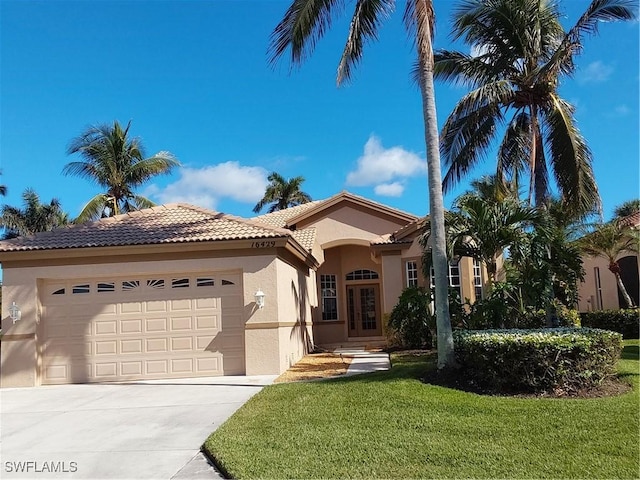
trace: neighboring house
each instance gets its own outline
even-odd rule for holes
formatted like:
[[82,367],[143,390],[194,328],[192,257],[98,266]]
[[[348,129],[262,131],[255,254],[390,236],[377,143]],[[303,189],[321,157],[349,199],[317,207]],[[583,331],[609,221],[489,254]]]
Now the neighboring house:
[[[615,276],[609,269],[609,263],[606,258],[586,256],[583,259],[583,267],[585,271],[585,279],[579,286],[579,293],[578,310],[582,312],[613,309],[626,308],[626,303],[619,292]],[[618,256],[617,261],[621,269],[621,277],[627,291],[636,306],[640,305],[640,258],[636,252],[626,252]],[[629,225],[640,228],[640,212],[622,219]]]
[[[15,386],[225,375],[280,374],[317,344],[322,346],[384,344],[383,321],[406,286],[425,283],[420,272],[420,218],[344,191],[324,201],[316,201],[247,220],[188,205],[166,205],[36,235],[0,242],[0,259],[3,269],[2,337],[0,386]],[[482,294],[485,272],[478,263],[466,258],[450,266],[450,285],[471,301]],[[22,317],[14,323],[9,310],[14,302]],[[264,294],[264,308],[257,306],[259,291]]]

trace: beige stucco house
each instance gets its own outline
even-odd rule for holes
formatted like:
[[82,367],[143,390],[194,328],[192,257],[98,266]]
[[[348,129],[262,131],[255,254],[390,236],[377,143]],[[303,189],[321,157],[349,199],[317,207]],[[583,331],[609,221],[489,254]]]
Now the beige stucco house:
[[[379,344],[384,342],[383,323],[405,286],[426,283],[420,272],[419,217],[343,191],[327,200],[317,201],[251,219],[244,219],[188,205],[166,205],[41,234],[0,242],[0,260],[3,270],[0,386],[17,386],[226,375],[280,374],[315,346]],[[450,266],[450,285],[471,301],[482,294],[484,271],[478,263],[465,257]],[[264,293],[264,306],[257,305],[257,292]]]
[[[584,281],[580,283],[578,308],[580,312],[626,308],[626,304],[619,293],[615,276],[609,269],[609,263],[607,259],[601,257],[583,256],[583,267],[585,271]],[[624,252],[616,258],[621,270],[621,277],[626,289],[636,306],[640,304],[640,258],[636,252]],[[640,228],[640,212],[626,217],[623,221],[636,228]]]

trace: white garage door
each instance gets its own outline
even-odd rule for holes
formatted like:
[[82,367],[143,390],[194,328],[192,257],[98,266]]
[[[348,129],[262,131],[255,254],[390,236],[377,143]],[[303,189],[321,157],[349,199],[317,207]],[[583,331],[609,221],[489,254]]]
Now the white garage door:
[[39,329],[42,364],[42,384],[52,384],[244,374],[244,349],[243,302],[240,273],[206,273],[197,275],[154,275],[141,277],[111,278],[65,281],[45,281],[41,291],[43,310]]

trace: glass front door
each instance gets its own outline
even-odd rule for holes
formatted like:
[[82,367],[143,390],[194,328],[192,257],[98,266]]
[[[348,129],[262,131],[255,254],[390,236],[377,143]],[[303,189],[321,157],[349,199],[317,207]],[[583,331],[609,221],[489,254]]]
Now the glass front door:
[[378,285],[356,285],[352,286],[347,286],[347,307],[349,327],[349,337],[356,337],[379,336],[382,331],[381,327],[379,301],[379,290]]

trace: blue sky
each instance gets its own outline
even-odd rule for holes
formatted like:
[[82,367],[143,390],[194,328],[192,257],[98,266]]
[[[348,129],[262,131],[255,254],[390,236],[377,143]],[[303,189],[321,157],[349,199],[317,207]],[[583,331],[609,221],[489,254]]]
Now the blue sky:
[[[61,176],[63,166],[76,158],[65,155],[68,142],[91,124],[132,121],[132,133],[142,139],[149,155],[164,149],[176,154],[184,166],[169,176],[159,178],[142,191],[158,203],[183,201],[242,216],[253,216],[251,209],[263,194],[268,173],[275,170],[286,177],[305,176],[304,190],[315,199],[326,198],[344,189],[421,216],[429,211],[424,160],[425,151],[420,96],[408,73],[415,58],[401,22],[403,2],[399,0],[396,13],[386,21],[378,42],[370,45],[352,83],[337,89],[334,76],[348,26],[347,17],[337,22],[302,68],[291,73],[286,62],[271,70],[266,59],[269,36],[289,4],[279,0],[50,1],[0,0],[0,154],[1,182],[9,188],[5,203],[19,206],[24,188],[31,187],[47,202],[55,196],[73,217],[99,189],[81,178]],[[639,196],[639,22],[600,25],[600,35],[586,38],[576,75],[562,83],[561,94],[577,107],[576,118],[594,154],[594,166],[607,219],[617,204]],[[454,1],[434,0],[438,19],[435,48],[452,48],[448,26]],[[436,87],[438,115],[441,124],[465,90],[438,83]],[[565,27],[572,25],[589,3],[582,0],[564,0]],[[492,171],[495,165],[489,158],[468,180]],[[445,197],[445,207],[469,185],[466,181]]]

